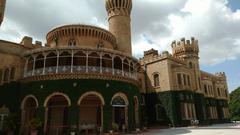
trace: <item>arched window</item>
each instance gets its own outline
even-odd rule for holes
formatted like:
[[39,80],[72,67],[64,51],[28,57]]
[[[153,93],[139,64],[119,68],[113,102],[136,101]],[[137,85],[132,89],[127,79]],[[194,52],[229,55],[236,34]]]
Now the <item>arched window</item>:
[[68,46],[76,46],[76,40],[72,39],[70,41],[69,39]]
[[102,56],[102,67],[108,68],[112,68],[112,57],[108,54],[106,54]]
[[8,117],[9,113],[10,113],[8,108],[7,107],[6,108],[4,104],[0,109],[0,130],[4,129],[3,128],[4,120]]
[[160,86],[159,78],[159,74],[155,74],[153,75],[154,85],[155,87]]

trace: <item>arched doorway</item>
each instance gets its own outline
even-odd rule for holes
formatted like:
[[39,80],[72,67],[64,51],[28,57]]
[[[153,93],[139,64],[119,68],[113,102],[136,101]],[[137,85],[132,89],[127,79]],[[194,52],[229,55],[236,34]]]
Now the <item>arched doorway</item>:
[[[92,92],[84,94],[80,99],[79,102],[80,109],[79,107],[79,126],[80,130],[88,130],[93,131],[94,134],[96,131],[96,129],[100,129],[101,131],[103,124],[103,114],[102,109],[103,111],[104,100],[102,96],[100,94],[96,93],[90,93]],[[85,129],[86,126],[89,129]]]
[[46,104],[47,110],[46,108],[47,114],[46,113],[47,121],[47,135],[62,135],[67,134],[67,128],[68,116],[68,106],[70,105],[68,101],[65,96],[61,95],[53,95],[47,102],[47,106]]
[[128,118],[127,120],[128,112],[128,101],[125,95],[121,94],[117,94],[112,98],[112,102],[111,103],[113,107],[113,122],[117,127],[119,131],[125,132],[126,128],[127,130],[128,124]]
[[34,118],[36,118],[36,114],[38,105],[36,98],[33,96],[28,96],[23,100],[22,105],[22,123],[23,133],[24,135],[28,135],[30,132],[30,128],[29,130],[26,126],[28,122]]

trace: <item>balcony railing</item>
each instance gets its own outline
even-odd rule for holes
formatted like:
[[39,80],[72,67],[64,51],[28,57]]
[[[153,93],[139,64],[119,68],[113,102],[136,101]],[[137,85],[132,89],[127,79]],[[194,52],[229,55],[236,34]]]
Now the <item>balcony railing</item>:
[[68,48],[60,48],[53,50],[49,48],[43,51],[35,52],[32,54],[27,54],[24,56],[26,61],[25,62],[24,77],[38,76],[42,75],[59,74],[100,74],[104,75],[105,74],[124,77],[132,79],[137,80],[137,74],[138,64],[137,60],[115,51],[103,50],[99,49],[95,49],[74,48],[76,49]]
[[60,66],[58,67],[49,67],[37,69],[25,72],[24,77],[28,77],[40,75],[58,74],[64,73],[69,74],[87,73],[107,74],[115,75],[120,76],[121,76],[129,78],[136,80],[137,80],[137,74],[133,72],[129,72],[122,70],[111,68],[102,67],[90,66]]

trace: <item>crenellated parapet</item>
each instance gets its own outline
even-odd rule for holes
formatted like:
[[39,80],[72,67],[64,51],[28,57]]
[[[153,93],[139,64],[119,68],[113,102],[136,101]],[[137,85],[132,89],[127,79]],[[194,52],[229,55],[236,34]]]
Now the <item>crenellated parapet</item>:
[[173,41],[171,47],[172,45],[172,52],[174,56],[183,57],[189,57],[185,55],[193,56],[197,56],[198,58],[199,49],[198,44],[198,40],[197,40],[193,37],[192,36],[191,40],[185,40],[185,38],[183,38],[179,41]]
[[109,18],[116,15],[122,15],[129,16],[131,14],[132,6],[132,0],[106,0],[106,9],[108,13]]
[[161,60],[168,59],[182,64],[186,64],[186,63],[183,58],[174,56],[167,51],[163,51],[162,53],[158,53],[158,51],[154,49],[151,49],[147,51],[144,51],[144,57],[140,59],[140,63],[149,63]]

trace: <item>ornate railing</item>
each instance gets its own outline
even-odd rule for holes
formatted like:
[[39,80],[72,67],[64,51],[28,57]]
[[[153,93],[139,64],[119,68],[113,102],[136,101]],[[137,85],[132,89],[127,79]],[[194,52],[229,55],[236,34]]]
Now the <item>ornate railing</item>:
[[49,67],[37,69],[25,72],[24,75],[24,77],[28,77],[40,75],[60,74],[74,74],[87,73],[92,74],[90,73],[101,74],[109,74],[114,75],[121,76],[129,78],[136,80],[137,80],[137,74],[133,72],[125,72],[127,71],[111,68],[102,67],[88,66],[60,66],[58,67]]
[[127,78],[137,80],[137,75],[138,63],[137,59],[136,59],[121,52],[114,50],[103,49],[91,48],[84,48],[76,47],[72,48],[66,47],[61,48],[46,48],[33,50],[26,53],[23,56],[25,60],[24,77],[27,78],[37,76],[56,74],[70,74],[73,76],[84,74],[85,77],[87,73],[88,74],[94,74],[105,75],[103,74],[111,75],[117,77],[124,77],[123,79]]

